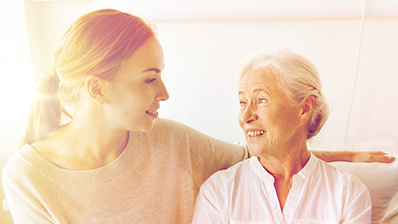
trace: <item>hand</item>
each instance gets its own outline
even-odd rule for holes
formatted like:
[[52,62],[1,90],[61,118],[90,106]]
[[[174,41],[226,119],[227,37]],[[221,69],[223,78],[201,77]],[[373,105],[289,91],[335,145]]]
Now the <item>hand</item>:
[[373,162],[388,163],[392,163],[395,159],[395,157],[389,156],[385,152],[379,151],[311,151],[315,156],[327,162],[337,162],[341,161],[352,162],[364,162],[368,163]]
[[388,157],[387,153],[380,151],[360,151],[356,152],[351,152],[352,154],[352,158],[351,162],[373,162],[388,163],[392,163],[395,159],[395,157],[389,156]]

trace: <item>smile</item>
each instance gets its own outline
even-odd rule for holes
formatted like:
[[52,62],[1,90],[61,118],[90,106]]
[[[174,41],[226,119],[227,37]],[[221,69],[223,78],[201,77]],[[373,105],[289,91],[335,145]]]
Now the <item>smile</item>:
[[159,113],[156,111],[148,110],[144,112],[146,112],[146,113],[154,115],[157,115]]
[[247,134],[249,137],[256,137],[264,134],[266,132],[263,130],[259,130],[261,131],[248,131]]

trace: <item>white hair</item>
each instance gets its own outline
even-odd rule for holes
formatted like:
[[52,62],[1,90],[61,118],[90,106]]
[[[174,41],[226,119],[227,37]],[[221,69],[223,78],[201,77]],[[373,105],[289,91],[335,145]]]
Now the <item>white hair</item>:
[[269,54],[264,54],[258,55],[250,59],[243,68],[239,76],[239,80],[249,72],[255,70],[276,76],[279,83],[279,87],[285,92],[291,105],[296,106],[302,103],[311,95],[315,96],[315,104],[308,125],[308,129],[307,140],[316,135],[317,135],[328,118],[329,112],[328,106],[321,91],[322,87],[318,72],[314,65],[308,59],[289,50],[284,50]]

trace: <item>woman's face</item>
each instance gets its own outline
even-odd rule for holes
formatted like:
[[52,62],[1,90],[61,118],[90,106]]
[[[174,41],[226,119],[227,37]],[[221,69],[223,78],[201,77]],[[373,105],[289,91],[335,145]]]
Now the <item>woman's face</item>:
[[280,89],[276,76],[258,71],[250,71],[239,81],[239,99],[241,107],[239,114],[239,123],[244,132],[249,148],[250,153],[255,156],[269,155],[276,153],[282,148],[292,143],[296,137],[296,133],[299,127],[301,110],[300,107],[294,107],[289,103],[286,94]]
[[153,126],[153,122],[158,116],[158,110],[160,106],[160,101],[168,100],[169,96],[161,77],[161,75],[164,65],[163,51],[161,45],[155,37],[151,37],[140,47],[136,51],[125,63],[119,75],[114,80],[110,82],[110,87],[105,96],[106,102],[105,112],[111,124],[120,129],[134,131],[142,131],[147,132],[151,130]]

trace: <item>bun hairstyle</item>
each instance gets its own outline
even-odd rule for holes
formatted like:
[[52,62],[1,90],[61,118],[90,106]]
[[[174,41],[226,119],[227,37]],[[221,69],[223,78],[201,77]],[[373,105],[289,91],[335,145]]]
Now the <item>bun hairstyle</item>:
[[29,144],[44,138],[50,132],[58,128],[61,124],[61,114],[69,115],[63,108],[61,102],[66,103],[77,103],[79,90],[84,84],[85,79],[90,75],[94,75],[105,80],[112,81],[118,74],[122,67],[124,62],[146,41],[155,34],[151,27],[138,17],[113,9],[103,9],[90,12],[75,20],[60,40],[54,55],[54,65],[49,74],[42,79],[37,87],[35,99],[33,100],[26,130],[20,145]]
[[286,94],[291,105],[296,106],[305,101],[311,95],[315,96],[315,104],[308,125],[308,129],[307,140],[318,134],[328,118],[329,113],[329,109],[321,90],[322,86],[318,72],[314,65],[308,59],[289,50],[283,50],[270,54],[264,54],[258,55],[250,59],[243,68],[240,74],[239,79],[240,79],[250,71],[255,70],[263,71],[265,73],[275,75],[279,82],[279,86]]

